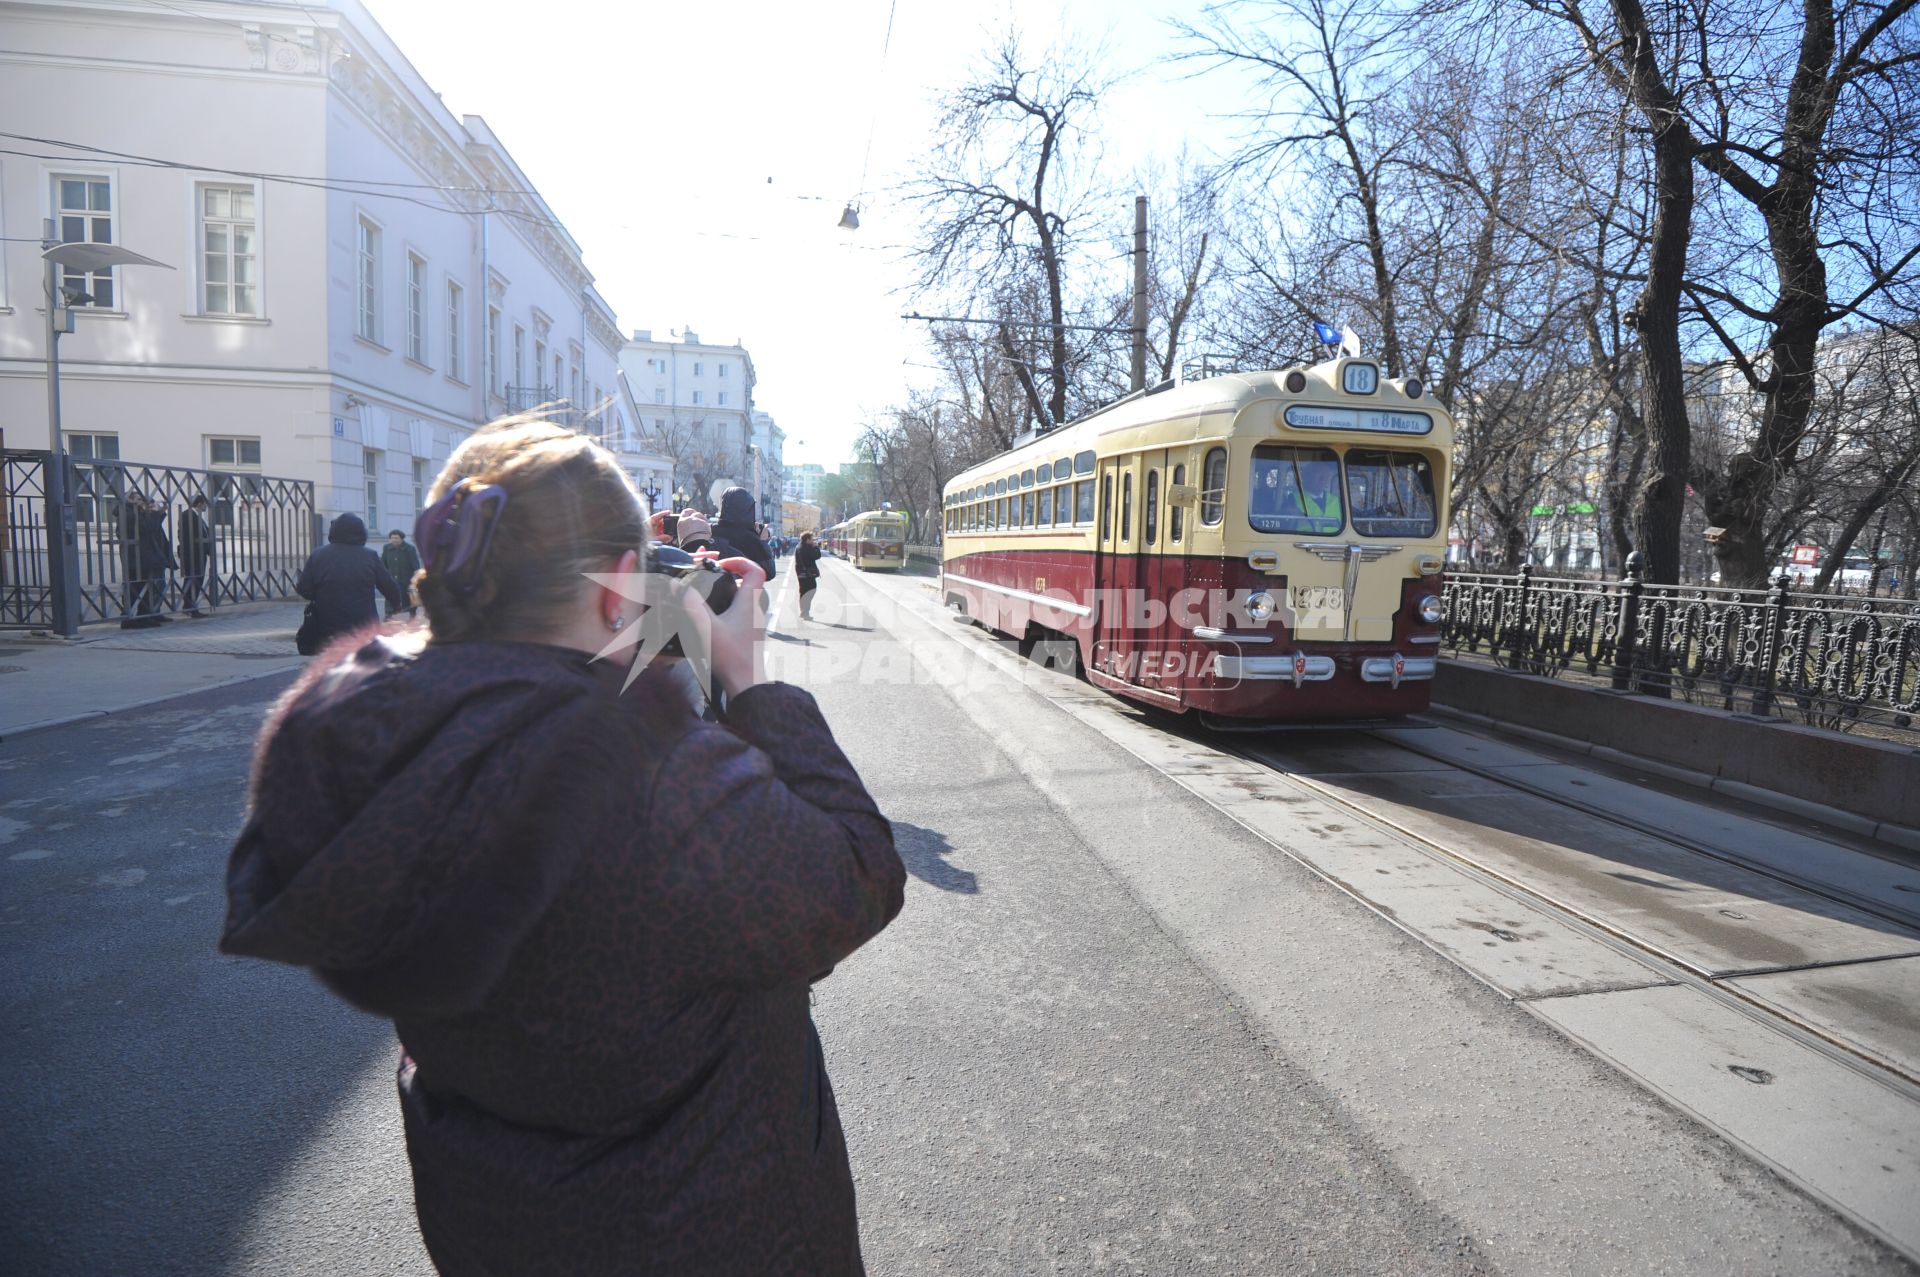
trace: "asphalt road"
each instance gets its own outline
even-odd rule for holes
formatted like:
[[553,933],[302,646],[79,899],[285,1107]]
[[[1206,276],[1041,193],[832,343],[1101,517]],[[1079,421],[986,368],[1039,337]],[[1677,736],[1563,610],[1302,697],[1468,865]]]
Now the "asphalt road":
[[[1038,698],[988,680],[957,696],[946,684],[968,658],[905,620],[875,627],[874,591],[831,566],[818,622],[776,640],[789,667],[811,671],[830,720],[890,817],[913,878],[901,919],[820,986],[817,1012],[858,1178],[867,1264],[873,1273],[1907,1272],[1898,1260],[1347,898]],[[302,973],[215,955],[226,846],[239,821],[252,725],[283,681],[275,678],[0,744],[0,954],[8,1083],[0,1092],[0,1268],[10,1274],[424,1274],[393,1097],[391,1030],[333,1001]],[[1218,905],[1224,887],[1247,907]]]

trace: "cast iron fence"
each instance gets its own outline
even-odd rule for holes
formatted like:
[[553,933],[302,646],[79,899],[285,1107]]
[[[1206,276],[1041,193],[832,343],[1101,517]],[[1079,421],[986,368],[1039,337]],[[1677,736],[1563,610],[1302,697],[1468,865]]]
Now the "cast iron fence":
[[1670,697],[1761,717],[1792,718],[1835,730],[1878,729],[1877,733],[1920,740],[1913,718],[1920,713],[1920,603],[1894,599],[1796,593],[1783,573],[1768,590],[1646,584],[1640,578],[1641,558],[1630,555],[1625,579],[1615,582],[1538,577],[1528,567],[1513,575],[1449,573],[1444,592],[1443,645],[1517,671],[1554,677],[1573,671],[1606,681],[1614,691]]
[[[322,536],[313,483],[258,475],[68,457],[68,483],[77,551],[76,578],[69,586],[83,624],[136,618],[148,613],[293,598],[293,582]],[[53,628],[53,578],[62,556],[50,553],[46,497],[50,452],[9,450],[0,456],[5,498],[0,511],[0,629]],[[137,519],[128,498],[137,492],[162,511],[175,569],[147,565],[140,556]],[[194,573],[180,536],[181,513],[204,495],[211,548],[202,572]]]

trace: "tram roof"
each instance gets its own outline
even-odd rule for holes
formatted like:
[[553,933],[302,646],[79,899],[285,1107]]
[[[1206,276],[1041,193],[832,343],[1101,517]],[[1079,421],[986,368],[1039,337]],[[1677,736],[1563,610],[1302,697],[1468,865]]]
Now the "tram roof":
[[[1358,397],[1341,390],[1342,369],[1350,363],[1378,364],[1374,360],[1341,358],[1309,366],[1222,374],[1134,394],[1055,429],[1030,438],[971,467],[949,481],[948,487],[971,483],[1029,458],[1046,458],[1064,447],[1083,448],[1093,439],[1176,418],[1224,413],[1233,414],[1264,399],[1314,400],[1332,397],[1354,403]],[[1405,393],[1404,384],[1381,378],[1369,402],[1426,413],[1451,421],[1444,408],[1429,398],[1412,399]],[[1308,386],[1299,393],[1286,390],[1282,379],[1293,370],[1306,374]]]

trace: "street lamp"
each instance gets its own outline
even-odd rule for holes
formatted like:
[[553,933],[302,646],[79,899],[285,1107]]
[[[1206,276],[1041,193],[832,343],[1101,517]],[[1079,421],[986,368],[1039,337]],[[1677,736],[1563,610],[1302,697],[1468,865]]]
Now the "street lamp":
[[688,495],[683,485],[675,488],[674,497],[674,506],[676,510],[683,510],[687,508]]
[[63,334],[74,332],[73,305],[89,303],[93,300],[79,287],[58,284],[60,271],[89,273],[122,265],[170,266],[113,244],[58,241],[55,222],[46,218],[43,233],[44,282],[47,319],[47,383],[50,448],[49,472],[46,483],[52,620],[55,633],[68,638],[77,636],[79,614],[77,528],[67,489],[59,387],[58,339]]

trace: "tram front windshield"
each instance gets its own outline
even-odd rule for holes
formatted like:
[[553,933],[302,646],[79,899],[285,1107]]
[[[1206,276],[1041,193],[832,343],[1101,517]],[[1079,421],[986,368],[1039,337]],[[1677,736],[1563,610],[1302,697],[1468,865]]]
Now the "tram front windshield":
[[1258,532],[1333,535],[1341,531],[1345,523],[1340,461],[1333,449],[1321,447],[1261,445],[1253,453],[1249,498],[1249,522]]
[[864,533],[865,539],[885,543],[901,542],[904,538],[905,527],[897,522],[869,524]]
[[1249,522],[1258,532],[1333,536],[1350,526],[1357,536],[1430,538],[1436,531],[1437,513],[1432,466],[1426,456],[1413,452],[1353,448],[1345,454],[1344,475],[1341,458],[1331,447],[1260,445],[1253,452],[1249,497]]

